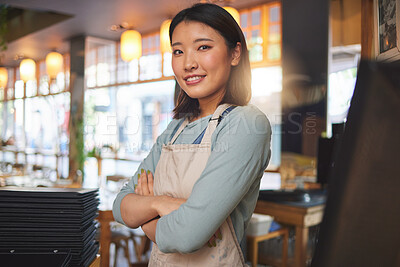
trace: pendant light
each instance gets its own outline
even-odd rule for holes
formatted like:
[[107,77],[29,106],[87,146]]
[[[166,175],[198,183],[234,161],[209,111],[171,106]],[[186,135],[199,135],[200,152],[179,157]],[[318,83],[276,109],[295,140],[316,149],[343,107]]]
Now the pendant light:
[[60,73],[62,71],[63,61],[63,57],[60,53],[54,52],[50,52],[46,57],[46,70],[48,75],[50,79],[55,79],[59,72]]
[[234,8],[229,6],[224,7],[225,10],[232,15],[232,16],[238,24],[239,26],[240,24],[240,15],[238,11]]
[[172,52],[169,35],[169,30],[172,19],[167,19],[161,24],[160,31],[160,43],[162,55],[163,54],[167,52],[171,53]]
[[122,60],[128,62],[134,59],[138,59],[141,57],[142,53],[142,46],[141,35],[138,31],[132,30],[128,30],[122,33],[120,42],[121,48],[121,56]]
[[35,78],[36,68],[36,64],[34,60],[30,59],[25,59],[21,61],[20,66],[20,76],[23,81],[26,82],[29,80],[34,80]]
[[8,78],[8,72],[6,68],[2,67],[0,67],[0,88],[5,88],[7,84]]

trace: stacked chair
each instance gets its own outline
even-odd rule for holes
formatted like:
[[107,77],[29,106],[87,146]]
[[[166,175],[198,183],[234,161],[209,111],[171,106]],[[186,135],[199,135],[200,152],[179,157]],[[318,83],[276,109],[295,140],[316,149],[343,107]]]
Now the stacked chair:
[[99,202],[97,189],[59,188],[29,188],[5,187],[0,189],[0,266],[16,266],[16,262],[21,262],[21,266],[89,266],[98,253],[99,245],[95,240],[97,227],[95,220],[98,214],[98,206]]

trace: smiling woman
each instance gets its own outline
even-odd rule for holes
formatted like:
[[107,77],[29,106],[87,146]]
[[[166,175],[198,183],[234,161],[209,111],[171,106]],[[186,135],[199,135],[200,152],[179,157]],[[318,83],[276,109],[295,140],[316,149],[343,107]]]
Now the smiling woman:
[[191,98],[197,99],[201,108],[199,117],[203,117],[212,114],[216,106],[223,98],[226,92],[226,86],[232,67],[237,66],[240,60],[241,46],[239,41],[233,49],[227,49],[224,38],[214,29],[202,23],[201,22],[190,22],[181,23],[176,27],[172,39],[172,46],[173,50],[172,65],[177,81],[184,92]]
[[[192,12],[188,9],[179,13],[172,22],[170,28],[170,38],[174,56],[172,65],[179,84],[182,88],[186,85],[179,78],[179,73],[184,77],[193,79],[190,75],[203,74],[200,71],[207,72],[207,75],[218,75],[218,80],[208,79],[213,81],[216,87],[224,80],[219,81],[219,79],[225,79],[226,87],[223,96],[223,102],[228,102],[235,105],[245,105],[249,102],[251,95],[251,75],[249,57],[245,39],[242,30],[236,22],[229,25],[228,21],[232,20],[232,16],[227,12],[218,12],[221,10],[207,10],[208,13],[198,12]],[[178,104],[174,111],[174,118],[178,119],[182,117],[180,114],[192,113],[193,117],[197,117],[200,112],[198,99],[189,95],[185,90],[181,90],[178,100]],[[216,66],[224,67],[224,71],[228,78],[221,74],[214,73]],[[178,70],[178,63],[185,64],[193,64],[189,74],[187,65]],[[195,51],[193,58],[189,58],[193,54],[185,55]],[[181,62],[188,59],[192,60],[192,62]],[[186,54],[182,50],[186,44]],[[176,28],[183,28],[177,32]],[[192,42],[192,48],[188,45]],[[214,58],[214,54],[219,56]],[[195,73],[193,68],[197,68]],[[191,40],[187,39],[190,35]]]
[[174,119],[157,139],[147,158],[142,162],[132,179],[120,192],[114,202],[113,211],[116,220],[133,228],[141,226],[144,232],[155,243],[148,266],[246,266],[239,244],[256,205],[260,184],[260,180],[270,160],[271,127],[265,115],[256,106],[248,105],[251,94],[251,82],[249,58],[245,40],[241,29],[231,15],[221,7],[211,4],[198,4],[181,12],[171,21],[170,38],[173,52],[172,59],[172,67],[181,90],[174,112]]

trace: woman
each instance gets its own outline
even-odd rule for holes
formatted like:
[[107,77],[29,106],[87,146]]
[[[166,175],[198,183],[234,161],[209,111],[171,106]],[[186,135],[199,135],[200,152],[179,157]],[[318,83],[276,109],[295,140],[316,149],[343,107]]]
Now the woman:
[[179,96],[177,105],[174,110],[174,119],[158,138],[150,153],[142,163],[131,181],[121,190],[114,203],[113,212],[116,220],[133,228],[141,226],[144,232],[154,243],[149,266],[245,266],[239,245],[256,204],[261,178],[270,158],[270,145],[271,131],[269,121],[263,113],[253,106],[247,105],[251,95],[251,82],[249,58],[245,40],[242,31],[231,15],[222,8],[212,4],[197,4],[192,7],[184,10],[177,14],[171,24],[169,33],[173,52],[172,65],[177,81],[182,89]]

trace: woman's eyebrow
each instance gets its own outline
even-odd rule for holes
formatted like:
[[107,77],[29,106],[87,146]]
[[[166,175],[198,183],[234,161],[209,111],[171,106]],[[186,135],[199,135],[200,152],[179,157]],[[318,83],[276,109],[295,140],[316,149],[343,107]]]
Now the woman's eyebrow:
[[214,42],[214,40],[207,38],[200,38],[198,39],[197,39],[193,42],[195,43],[205,41],[209,41]]
[[176,42],[171,45],[172,46],[182,45],[182,43],[180,42]]
[[[214,42],[214,40],[207,38],[200,38],[195,40],[194,39],[194,43],[202,42],[203,41],[207,41]],[[182,45],[182,43],[180,42],[176,42],[171,45],[172,46]]]

